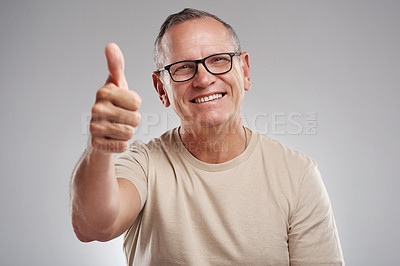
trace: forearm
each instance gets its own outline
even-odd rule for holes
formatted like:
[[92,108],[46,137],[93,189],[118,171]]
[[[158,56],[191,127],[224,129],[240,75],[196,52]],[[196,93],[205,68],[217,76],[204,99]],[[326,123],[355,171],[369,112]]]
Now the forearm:
[[77,237],[83,241],[99,240],[104,241],[114,238],[126,230],[135,218],[140,210],[140,197],[133,184],[116,179],[114,163],[114,153],[120,153],[126,150],[133,135],[134,129],[140,123],[140,116],[138,109],[141,103],[140,97],[136,92],[129,90],[124,73],[124,60],[122,52],[116,44],[110,43],[105,49],[109,74],[106,84],[97,91],[95,103],[92,108],[92,118],[90,124],[90,137],[89,146],[75,168],[71,181],[71,193],[72,223]]
[[115,177],[114,160],[114,155],[111,153],[103,153],[95,150],[90,147],[85,152],[78,164],[73,174],[71,184],[72,223],[79,239],[83,238],[87,241],[94,240],[100,240],[108,234],[116,220],[118,215],[120,198],[118,184]]

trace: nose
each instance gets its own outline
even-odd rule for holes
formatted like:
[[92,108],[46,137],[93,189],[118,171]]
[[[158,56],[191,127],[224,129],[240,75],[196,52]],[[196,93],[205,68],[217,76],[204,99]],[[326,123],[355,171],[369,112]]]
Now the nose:
[[205,88],[207,87],[214,82],[216,77],[212,74],[208,72],[204,65],[201,63],[198,64],[197,72],[194,77],[192,83],[193,86],[196,87]]

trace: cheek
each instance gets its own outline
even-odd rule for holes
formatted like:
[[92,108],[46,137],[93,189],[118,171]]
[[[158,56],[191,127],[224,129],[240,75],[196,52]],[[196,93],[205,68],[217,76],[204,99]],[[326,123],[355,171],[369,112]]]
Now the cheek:
[[231,76],[230,83],[232,91],[232,95],[235,103],[236,105],[240,105],[244,97],[244,84],[243,77],[242,73],[241,73],[236,70],[235,69],[232,73],[233,75]]
[[186,91],[184,87],[182,86],[168,86],[168,93],[170,97],[169,98],[170,102],[176,107],[174,108],[182,109],[182,105],[184,104],[185,95],[184,92]]
[[231,86],[233,90],[233,93],[238,93],[243,94],[244,88],[243,75],[235,69],[231,71],[233,75],[232,75],[230,80]]

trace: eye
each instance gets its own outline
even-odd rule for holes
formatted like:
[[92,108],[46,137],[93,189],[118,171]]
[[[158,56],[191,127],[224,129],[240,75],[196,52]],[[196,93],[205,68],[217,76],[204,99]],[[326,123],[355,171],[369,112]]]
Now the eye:
[[181,62],[176,64],[172,66],[171,66],[170,70],[173,75],[184,75],[188,73],[193,71],[195,67],[195,63],[194,65],[193,62]]
[[189,68],[189,65],[183,65],[179,66],[176,70],[183,70]]
[[217,56],[211,57],[209,62],[212,64],[214,64],[229,63],[230,61],[230,57],[226,55],[219,55]]
[[213,62],[217,62],[222,61],[227,59],[224,57],[215,57],[214,59],[213,57]]

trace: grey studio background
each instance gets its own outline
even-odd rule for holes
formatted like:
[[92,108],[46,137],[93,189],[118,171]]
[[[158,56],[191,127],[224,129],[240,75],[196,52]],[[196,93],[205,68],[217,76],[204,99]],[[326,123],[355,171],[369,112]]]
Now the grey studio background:
[[121,237],[108,243],[81,243],[75,238],[70,222],[69,199],[69,185],[70,175],[86,144],[91,109],[97,89],[102,86],[107,76],[104,46],[111,41],[118,42],[125,56],[127,78],[131,89],[136,90],[142,97],[142,123],[138,128],[135,137],[146,141],[177,125],[178,121],[170,109],[165,109],[159,101],[151,82],[152,62],[152,45],[159,27],[166,16],[185,7],[201,8],[216,14],[236,28],[244,49],[250,53],[253,87],[246,95],[243,110],[244,124],[283,142],[294,149],[302,151],[317,161],[332,202],[344,254],[347,265],[394,265],[398,263],[399,237],[398,222],[400,217],[398,204],[400,131],[399,120],[400,48],[400,1],[27,1],[10,1],[0,0],[0,61],[1,183],[0,189],[1,215],[0,265],[125,265]]

